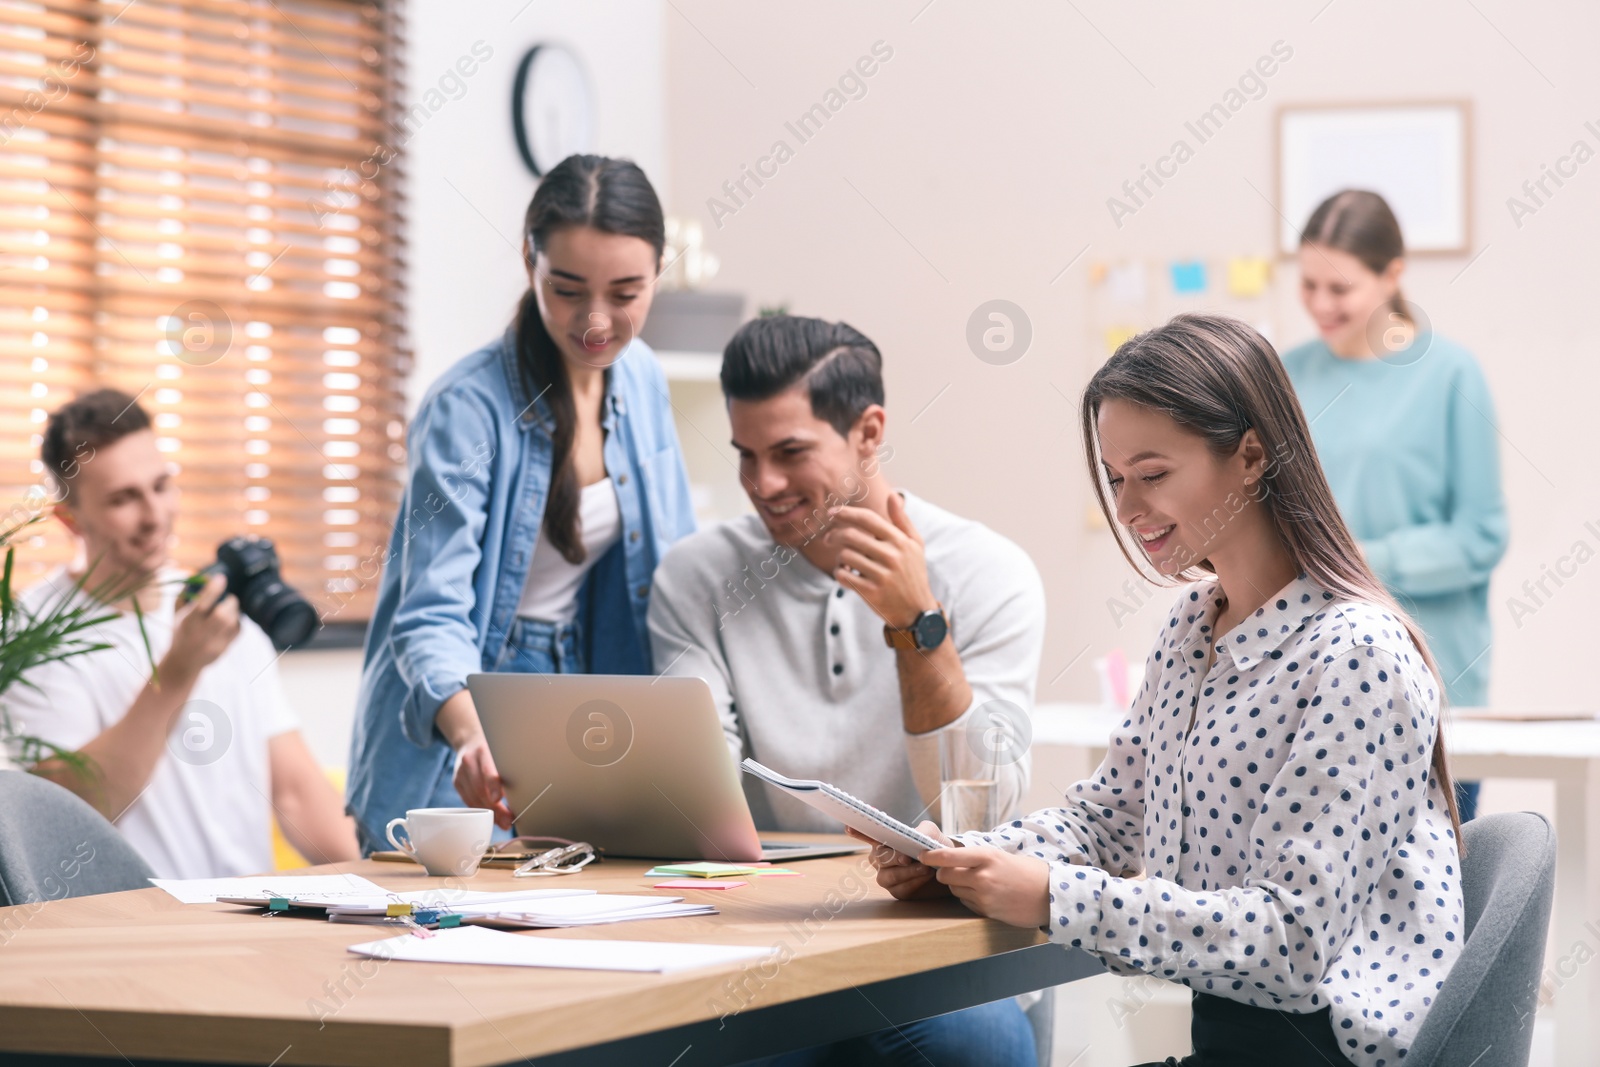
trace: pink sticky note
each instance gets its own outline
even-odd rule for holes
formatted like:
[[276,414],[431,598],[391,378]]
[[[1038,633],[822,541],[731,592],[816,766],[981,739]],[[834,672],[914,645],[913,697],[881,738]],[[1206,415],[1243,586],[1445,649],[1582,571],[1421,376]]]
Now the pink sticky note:
[[736,888],[748,885],[746,881],[723,880],[717,879],[681,879],[655,883],[652,888],[682,890],[686,889],[699,890],[724,890]]

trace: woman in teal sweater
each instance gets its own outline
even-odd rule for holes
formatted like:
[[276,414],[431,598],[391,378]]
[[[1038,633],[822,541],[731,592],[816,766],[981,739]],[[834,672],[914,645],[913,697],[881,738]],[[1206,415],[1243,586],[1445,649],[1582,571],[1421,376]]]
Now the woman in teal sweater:
[[[1433,332],[1420,310],[1400,296],[1405,249],[1399,224],[1386,202],[1376,193],[1347,189],[1322,202],[1305,226],[1299,252],[1302,300],[1321,336],[1282,356],[1310,423],[1315,446],[1341,510],[1373,570],[1423,628],[1443,674],[1446,698],[1454,706],[1481,706],[1487,702],[1492,637],[1488,609],[1488,580],[1507,549],[1508,521],[1501,489],[1495,412],[1482,371],[1468,349]],[[1477,783],[1458,784],[1462,821],[1471,818],[1476,805]]]

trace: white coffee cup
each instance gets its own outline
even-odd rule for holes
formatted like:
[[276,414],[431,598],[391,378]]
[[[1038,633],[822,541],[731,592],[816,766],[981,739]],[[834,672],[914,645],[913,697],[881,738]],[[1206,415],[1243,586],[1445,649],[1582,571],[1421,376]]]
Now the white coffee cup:
[[[423,865],[429,875],[467,877],[474,874],[490,842],[493,829],[493,813],[490,809],[459,807],[409,809],[405,817],[392,819],[386,826],[386,836],[392,845]],[[404,839],[396,837],[397,828],[405,831]]]

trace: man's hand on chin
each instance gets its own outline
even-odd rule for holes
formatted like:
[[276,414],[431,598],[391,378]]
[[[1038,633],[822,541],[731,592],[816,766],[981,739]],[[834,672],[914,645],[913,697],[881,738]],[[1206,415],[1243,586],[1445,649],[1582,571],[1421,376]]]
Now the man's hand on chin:
[[921,613],[937,607],[928,579],[924,542],[906,512],[904,503],[898,492],[888,494],[887,518],[866,507],[842,506],[830,512],[830,529],[823,539],[839,552],[833,575],[840,584],[858,593],[887,624],[900,630],[909,627]]

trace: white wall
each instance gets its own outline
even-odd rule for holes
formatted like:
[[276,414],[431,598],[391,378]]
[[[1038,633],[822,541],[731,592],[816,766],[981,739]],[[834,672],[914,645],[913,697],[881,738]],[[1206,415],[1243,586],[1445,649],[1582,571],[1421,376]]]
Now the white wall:
[[[1074,421],[1077,393],[1106,352],[1087,326],[1089,264],[1137,256],[1153,261],[1272,252],[1274,109],[1292,103],[1459,99],[1473,102],[1472,217],[1476,262],[1463,255],[1413,261],[1406,290],[1439,328],[1477,352],[1497,401],[1512,528],[1511,551],[1493,581],[1494,703],[1597,707],[1582,670],[1593,639],[1600,561],[1579,565],[1533,615],[1514,620],[1506,599],[1582,541],[1600,551],[1600,504],[1588,435],[1600,371],[1592,314],[1600,162],[1587,162],[1538,213],[1515,226],[1505,201],[1581,138],[1599,149],[1600,73],[1586,49],[1600,34],[1600,6],[1577,0],[1526,8],[1504,0],[1465,5],[1428,0],[1401,5],[1359,0],[1187,5],[1025,2],[997,6],[916,0],[869,5],[827,0],[791,10],[722,0],[677,0],[665,18],[672,211],[698,214],[724,266],[718,283],[747,292],[753,305],[788,301],[797,312],[847,320],[875,339],[886,354],[893,478],[1016,539],[1040,565],[1050,613],[1039,699],[1091,700],[1097,692],[1092,659],[1115,645],[1139,659],[1171,595],[1155,591],[1145,611],[1119,625],[1106,606],[1130,575],[1106,532],[1084,522],[1091,498]],[[1105,204],[1280,39],[1294,55],[1135,216],[1115,226]],[[1021,304],[1033,323],[1032,347],[1018,363],[995,367],[975,359],[964,337],[969,314],[994,297]],[[895,52],[825,126],[803,145],[786,128],[880,40]],[[707,202],[784,138],[795,154],[718,229]],[[1293,263],[1284,263],[1268,306],[1281,325],[1279,342],[1298,342],[1314,333],[1296,300]]]
[[521,220],[536,183],[518,157],[510,117],[511,91],[517,64],[528,47],[539,42],[563,43],[573,49],[588,71],[597,97],[597,152],[635,159],[666,197],[660,0],[628,0],[598,4],[557,3],[550,0],[411,0],[409,20],[411,96],[417,99],[480,40],[493,50],[493,56],[469,82],[467,92],[434,113],[407,145],[411,204],[410,327],[417,360],[410,387],[413,404],[441,370],[502,331],[527,283],[519,255]]
[[[1148,5],[1018,3],[1003,8],[910,0],[886,6],[815,2],[797,19],[769,6],[707,0],[586,4],[419,0],[412,4],[410,78],[415,99],[481,39],[495,54],[410,142],[413,401],[443,367],[501,329],[521,289],[516,227],[532,189],[509,132],[509,91],[517,58],[535,39],[567,40],[588,64],[599,93],[599,150],[634,156],[655,179],[670,212],[701,217],[723,266],[717,287],[745,291],[752,307],[788,301],[795,311],[846,319],[879,341],[887,355],[895,479],[1010,535],[1036,558],[1051,605],[1039,699],[1078,700],[1096,696],[1092,659],[1115,645],[1141,656],[1167,595],[1119,626],[1107,606],[1128,576],[1106,533],[1085,524],[1088,500],[1071,403],[1103,353],[1086,324],[1089,262],[1271,252],[1273,111],[1285,103],[1461,98],[1474,104],[1472,222],[1478,258],[1417,259],[1406,288],[1440,328],[1477,352],[1498,402],[1513,542],[1493,586],[1495,703],[1594,707],[1578,670],[1594,629],[1587,606],[1600,591],[1600,564],[1581,565],[1534,614],[1514,620],[1507,599],[1583,541],[1600,550],[1600,502],[1583,433],[1600,380],[1599,344],[1587,320],[1599,223],[1600,162],[1589,164],[1519,229],[1504,202],[1581,137],[1600,147],[1583,122],[1600,119],[1600,73],[1582,47],[1600,32],[1600,7],[1564,0],[1532,19],[1507,0],[1485,0],[1473,8],[1432,0],[1397,7],[1361,0],[1151,9]],[[1104,204],[1279,39],[1295,50],[1266,87],[1120,230]],[[895,51],[853,99],[720,229],[705,206],[880,39]],[[1010,367],[979,363],[963,339],[968,314],[997,296],[1023,305],[1035,329],[1030,353]],[[332,717],[353,706],[356,655],[342,669],[288,656],[285,675]],[[1310,336],[1286,263],[1268,303],[1284,343]],[[343,744],[321,757],[343,762]]]
[[[438,373],[503,330],[525,285],[518,249],[521,219],[536,184],[517,154],[510,116],[511,90],[518,61],[529,46],[546,41],[569,45],[586,66],[597,98],[597,152],[635,159],[666,197],[661,11],[659,0],[609,0],[604,4],[555,3],[550,0],[412,0],[409,12],[408,97],[429,111],[405,144],[411,237],[408,250],[410,331],[416,361],[408,389],[412,408]],[[356,650],[290,653],[281,661],[284,681],[317,758],[326,765],[345,765],[359,676],[360,652]],[[473,74],[462,77],[455,64],[464,57]],[[464,89],[446,78],[454,71]]]

